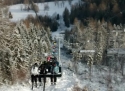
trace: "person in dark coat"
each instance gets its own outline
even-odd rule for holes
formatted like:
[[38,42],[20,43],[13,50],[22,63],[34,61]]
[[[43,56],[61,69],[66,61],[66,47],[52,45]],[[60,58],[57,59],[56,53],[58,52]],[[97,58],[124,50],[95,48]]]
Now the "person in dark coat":
[[[46,80],[47,68],[45,60],[39,67],[39,73],[40,73],[39,78],[40,86],[42,81],[41,80],[42,77],[43,77],[43,82],[46,83]],[[40,75],[44,75],[42,76]]]

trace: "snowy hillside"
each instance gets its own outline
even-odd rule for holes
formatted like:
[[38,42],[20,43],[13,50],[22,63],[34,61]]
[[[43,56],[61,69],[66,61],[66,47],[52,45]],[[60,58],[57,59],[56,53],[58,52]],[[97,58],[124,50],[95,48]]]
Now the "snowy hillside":
[[[37,4],[39,8],[39,9],[38,15],[42,15],[45,16],[43,15],[53,16],[55,13],[58,14],[62,15],[64,10],[66,7],[70,10],[72,4],[73,5],[77,3],[81,3],[79,1],[81,0],[74,0],[71,2],[71,6],[68,1],[62,1],[64,2],[60,1],[59,0],[58,4],[55,4],[55,2],[43,3],[39,3]],[[19,21],[20,19],[24,19],[25,18],[29,15],[31,14],[31,15],[35,16],[35,15],[34,11],[30,11],[32,10],[28,11],[30,12],[22,10],[26,7],[22,4],[17,4],[19,5],[14,5],[9,7],[9,11],[12,13],[13,17],[11,20],[14,21]],[[47,5],[49,6],[49,9],[48,10],[44,10],[44,6]]]
[[[93,65],[92,68],[92,72],[90,77],[90,74],[88,65],[80,63],[81,62],[74,63],[72,62],[72,58],[66,55],[65,51],[63,50],[61,50],[61,61],[63,69],[62,77],[57,79],[57,85],[52,85],[50,84],[50,80],[51,79],[47,78],[46,88],[45,91],[82,91],[85,89],[89,89],[84,91],[121,91],[125,91],[125,76],[124,78],[121,74],[121,72],[115,71],[112,69],[111,71],[106,67],[97,67]],[[47,15],[52,16],[56,13],[62,15],[65,8],[66,6],[70,11],[70,4],[66,0],[63,7],[61,0],[59,3],[59,5],[55,5],[55,3],[53,2],[38,4],[40,11],[37,13],[40,15]],[[32,14],[34,17],[35,15],[36,14],[32,11],[26,12],[28,11],[21,10],[22,7],[25,7],[21,4],[17,5],[14,5],[9,7],[9,11],[12,13],[13,17],[11,20],[12,21],[18,21],[27,17],[27,15]],[[21,83],[23,84],[18,84],[18,83],[12,86],[5,85],[5,86],[0,87],[0,91],[31,91],[31,83],[29,78],[29,83],[27,84]],[[59,33],[63,31],[60,30],[65,30],[64,23],[62,18],[60,18],[59,23],[60,21],[60,25],[57,32],[53,32],[52,35],[53,37],[58,36],[59,36]],[[41,91],[43,90],[43,86],[41,86],[39,87],[34,89],[33,91]],[[49,5],[49,10],[44,10],[44,5],[47,4]],[[77,74],[74,73],[74,67],[78,67],[77,70]],[[73,4],[77,3],[80,0],[73,0],[72,3]],[[74,90],[76,86],[77,90]]]
[[[125,82],[124,84],[125,78],[118,72],[116,73],[112,71],[112,73],[109,73],[109,69],[106,67],[102,67],[101,69],[94,66],[92,68],[92,74],[90,78],[88,66],[80,63],[75,64],[79,67],[78,73],[79,73],[82,75],[74,74],[74,72],[69,68],[75,65],[70,61],[71,59],[64,54],[66,53],[62,51],[61,54],[61,60],[63,69],[63,73],[61,78],[57,78],[57,85],[51,85],[50,80],[50,78],[47,78],[46,88],[45,91],[77,91],[75,90],[72,90],[76,87],[78,87],[82,89],[84,88],[89,89],[85,91],[125,91]],[[0,87],[0,91],[32,91],[31,87],[30,78],[29,80],[29,84],[16,84],[12,86],[6,86]],[[33,91],[42,91],[43,90],[43,86],[39,86],[41,87],[34,88],[34,90]],[[110,76],[111,78],[112,76],[111,80],[112,79],[110,83]],[[83,91],[81,90],[77,90],[78,91]]]

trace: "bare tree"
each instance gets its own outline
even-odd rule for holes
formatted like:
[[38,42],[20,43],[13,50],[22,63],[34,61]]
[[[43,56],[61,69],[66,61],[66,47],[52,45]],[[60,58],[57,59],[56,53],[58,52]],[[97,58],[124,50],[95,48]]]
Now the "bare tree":
[[107,7],[106,4],[102,1],[100,5],[99,6],[99,10],[104,11],[108,8]]
[[36,12],[40,11],[39,10],[39,8],[37,4],[33,3],[32,9]]
[[73,0],[68,0],[69,5],[71,5],[72,1]]
[[58,5],[59,7],[59,1],[57,0],[55,0],[55,6]]
[[44,11],[49,10],[49,5],[48,4],[44,4]]
[[65,7],[64,6],[65,1],[61,1],[61,7]]
[[45,0],[41,0],[42,4]]
[[29,0],[24,0],[24,2],[23,2],[25,6],[25,10],[29,10]]
[[113,7],[113,12],[116,13],[120,12],[119,5],[116,3]]
[[12,14],[11,13],[10,11],[9,13],[9,18],[13,18]]

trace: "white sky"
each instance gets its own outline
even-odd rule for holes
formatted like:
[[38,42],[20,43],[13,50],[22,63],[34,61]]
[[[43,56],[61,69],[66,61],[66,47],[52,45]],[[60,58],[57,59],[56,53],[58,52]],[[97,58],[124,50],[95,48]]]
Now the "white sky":
[[[79,87],[84,88],[85,86],[89,88],[89,91],[108,91],[107,82],[107,81],[109,70],[105,67],[104,66],[102,71],[99,71],[94,65],[92,68],[92,78],[93,79],[89,80],[89,75],[88,66],[80,63],[72,64],[71,59],[72,58],[66,57],[66,56],[65,52],[61,52],[61,61],[63,69],[63,74],[61,78],[58,78],[57,83],[57,85],[53,86],[50,85],[50,79],[47,79],[46,90],[44,91],[73,91],[72,88],[76,85],[81,86]],[[118,73],[120,72],[114,73],[116,72],[112,72],[111,74],[113,78],[111,86],[113,90],[111,91],[125,91],[125,79],[123,80],[123,76],[120,76],[122,75]],[[50,16],[52,16],[55,12],[60,14],[61,15],[62,15],[64,8],[67,7],[70,9],[68,2],[65,3],[65,7],[62,7],[54,6],[56,5],[52,2],[51,2],[49,3],[48,3],[50,8],[49,11],[43,11],[43,4],[38,4],[40,9],[39,14],[43,15],[48,14]],[[10,10],[13,16],[13,19],[10,20],[14,21],[17,21],[24,18],[29,14],[35,15],[33,11],[28,12],[20,10],[20,5],[21,4],[17,5],[10,6]],[[1,88],[0,86],[0,91],[31,91],[31,87],[30,78],[29,80],[29,84],[16,84],[12,86],[4,85]],[[52,33],[52,37],[59,36],[59,33],[66,29],[66,26],[65,28],[64,23],[62,17],[59,22],[60,22],[60,24],[59,29],[55,32]],[[78,73],[83,75],[77,75],[73,73],[74,72],[70,70],[67,68],[71,68],[75,66],[77,65],[78,69]],[[36,88],[32,91],[41,91],[43,90],[42,85],[41,87]],[[79,0],[73,0],[73,3],[77,2]],[[122,80],[124,81],[122,83],[121,79]],[[114,77],[118,76],[117,77],[117,78]]]

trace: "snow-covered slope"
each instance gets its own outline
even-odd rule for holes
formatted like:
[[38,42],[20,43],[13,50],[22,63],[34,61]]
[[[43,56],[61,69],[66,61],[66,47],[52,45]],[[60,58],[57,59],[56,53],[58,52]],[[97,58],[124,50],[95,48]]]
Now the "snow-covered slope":
[[[67,57],[65,53],[65,52],[62,51],[61,54],[61,60],[63,69],[63,73],[62,77],[57,79],[57,84],[55,85],[51,85],[50,80],[50,78],[47,78],[47,81],[45,91],[75,91],[72,89],[76,86],[79,87],[83,89],[84,88],[88,88],[88,90],[86,91],[125,91],[125,78],[118,72],[116,73],[112,71],[112,73],[110,73],[108,68],[106,67],[102,67],[101,69],[94,66],[92,66],[92,71],[91,78],[90,80],[89,70],[88,66],[80,63],[77,63],[77,64],[79,68],[78,73],[81,69],[82,71],[81,75],[76,74],[69,68],[75,65],[71,62],[71,61],[70,57]],[[30,78],[29,80],[29,84],[16,84],[12,86],[7,86],[7,85],[0,87],[0,91],[32,91],[31,87]],[[41,87],[34,88],[34,90],[33,91],[39,91],[43,91],[43,86],[39,86]],[[111,76],[111,84],[109,81]],[[83,91],[81,90],[76,90],[79,91]]]
[[[72,7],[70,6],[75,4],[79,2],[81,0],[73,0],[71,3],[71,5],[67,2],[69,1],[62,1],[64,2],[60,1],[59,0],[58,4],[55,4],[55,2],[43,3],[39,3],[37,4],[39,8],[39,10],[38,15],[42,15],[45,16],[43,15],[53,16],[55,13],[58,14],[62,15],[64,10],[66,7],[70,10],[71,8]],[[14,21],[18,21],[25,18],[29,15],[31,15],[35,16],[35,15],[34,11],[30,10],[31,11],[26,11],[22,10],[26,7],[22,4],[18,4],[18,5],[9,6],[9,11],[12,13],[13,17],[11,20]],[[44,10],[44,6],[47,5],[49,6],[49,9],[48,10]]]
[[[92,72],[91,79],[90,81],[89,68],[86,64],[84,65],[80,63],[74,64],[78,67],[78,73],[82,74],[81,75],[75,74],[70,67],[73,68],[74,66],[74,65],[71,60],[71,58],[67,57],[65,53],[65,52],[62,51],[61,54],[61,59],[63,70],[63,74],[61,78],[58,78],[57,83],[57,85],[53,86],[51,86],[49,77],[47,80],[46,86],[46,90],[44,91],[73,91],[73,87],[75,86],[79,86],[80,88],[84,88],[86,87],[90,89],[87,91],[125,91],[125,78],[122,76],[121,76],[120,72],[117,72],[117,75],[116,73],[112,71],[111,75],[107,67],[103,67],[101,68],[103,70],[99,70],[101,69],[96,67],[94,65],[92,68]],[[48,11],[44,11],[44,4],[46,3],[38,4],[38,5],[40,9],[41,10],[37,13],[41,15],[46,15],[53,16],[53,14],[58,13],[59,13],[61,16],[66,6],[70,11],[70,6],[68,2],[69,1],[66,1],[63,7],[56,5],[56,7],[54,2],[52,2],[48,3],[49,7],[49,9]],[[10,10],[13,16],[13,19],[10,20],[15,21],[17,21],[21,19],[23,19],[27,17],[27,15],[31,14],[35,16],[35,13],[32,11],[26,12],[28,11],[21,11],[21,4],[17,5],[10,6]],[[31,88],[30,78],[29,80],[29,84],[16,84],[12,86],[5,85],[5,86],[0,87],[0,91],[32,91]],[[61,17],[60,24],[59,28],[57,32],[53,32],[52,35],[53,37],[58,36],[59,36],[59,33],[63,30],[65,30],[64,23]],[[43,87],[41,86],[42,87],[34,88],[34,91],[42,91]],[[77,0],[73,0],[72,4],[74,4],[79,1]],[[112,77],[111,84],[108,82],[110,79],[110,77]]]

